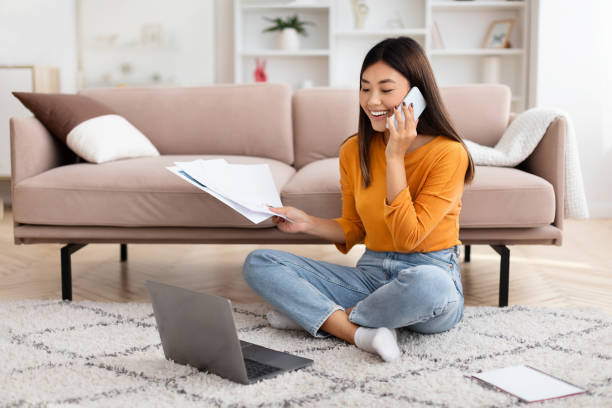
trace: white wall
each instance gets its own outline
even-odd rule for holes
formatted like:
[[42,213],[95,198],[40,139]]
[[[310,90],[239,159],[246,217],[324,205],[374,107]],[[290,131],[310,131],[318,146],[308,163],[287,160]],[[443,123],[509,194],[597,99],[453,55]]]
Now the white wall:
[[612,98],[612,33],[609,20],[612,15],[612,2],[605,0],[540,0],[540,14],[536,105],[561,108],[569,114],[574,124],[588,205],[592,218],[612,217]]
[[[60,91],[68,93],[76,92],[77,46],[75,28],[75,0],[0,0],[0,65],[28,65],[37,64],[55,66],[60,68]],[[10,204],[10,181],[0,180],[0,199],[6,204]],[[8,119],[2,118],[2,126],[8,127]]]
[[62,92],[76,92],[77,46],[75,28],[75,0],[0,0],[0,65],[29,65],[36,64],[56,66],[60,68],[60,84]]
[[[84,87],[113,86],[120,83],[125,83],[143,86],[158,84],[169,86],[199,86],[215,84],[215,0],[182,0],[178,2],[163,0],[80,0],[80,35],[82,39],[84,78]],[[159,24],[161,31],[161,43],[159,47],[151,47],[141,46],[141,31],[144,24]],[[111,35],[116,35],[115,46],[104,46],[103,39]],[[131,72],[123,73],[120,68],[122,64],[129,64],[132,68]],[[156,73],[160,78],[157,82],[151,78]]]
[[[76,19],[76,0],[0,0],[0,65],[24,65],[39,64],[55,66],[60,69],[61,92],[77,92],[77,42]],[[216,66],[214,35],[216,27],[208,27],[216,21],[231,26],[221,27],[224,33],[231,32],[232,16],[221,15],[221,19],[209,17],[210,13],[218,13],[218,8],[222,14],[224,9],[231,6],[231,0],[183,0],[180,4],[167,1],[168,8],[161,4],[148,8],[148,14],[139,17],[153,19],[156,13],[166,17],[169,29],[174,29],[175,40],[179,45],[179,52],[176,56],[177,76],[181,77],[181,85],[199,85],[215,82],[215,70],[221,69],[222,72],[228,68]],[[108,31],[123,30],[121,16],[130,18],[123,14],[115,17],[118,26],[109,28]],[[108,1],[99,1],[101,6],[108,7]],[[215,6],[216,2],[220,3],[220,7]],[[137,10],[129,9],[137,14]],[[188,16],[184,10],[189,10]]]

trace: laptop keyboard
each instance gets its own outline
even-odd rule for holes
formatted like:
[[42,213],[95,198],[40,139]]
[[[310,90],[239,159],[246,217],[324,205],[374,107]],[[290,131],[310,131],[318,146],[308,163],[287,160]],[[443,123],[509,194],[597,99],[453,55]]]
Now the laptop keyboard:
[[266,375],[267,374],[282,370],[277,367],[272,366],[253,360],[246,358],[244,358],[248,378],[254,378]]

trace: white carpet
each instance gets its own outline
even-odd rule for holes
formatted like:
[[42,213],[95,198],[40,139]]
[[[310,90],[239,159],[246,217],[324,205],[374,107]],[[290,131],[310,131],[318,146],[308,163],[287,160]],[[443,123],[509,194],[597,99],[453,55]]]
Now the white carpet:
[[469,376],[474,372],[520,364],[527,364],[588,389],[587,394],[535,404],[539,406],[588,407],[612,407],[612,316],[596,310],[524,308],[467,307],[463,321],[451,331],[435,335],[419,335],[406,330],[398,331],[402,357],[399,362],[385,363],[378,357],[335,338],[315,339],[303,331],[283,331],[270,328],[264,316],[270,307],[266,304],[234,304],[235,316],[241,339],[310,358],[316,362],[310,367],[247,386],[165,360],[150,303],[113,303],[40,301],[0,302],[0,406],[12,407],[47,406],[147,406],[199,406],[283,406],[317,407],[321,406],[504,407],[523,405],[517,398],[484,386]]

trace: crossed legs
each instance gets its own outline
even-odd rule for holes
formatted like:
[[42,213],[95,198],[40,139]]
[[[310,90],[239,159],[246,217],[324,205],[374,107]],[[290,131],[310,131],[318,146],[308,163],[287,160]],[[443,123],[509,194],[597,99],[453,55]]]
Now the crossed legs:
[[447,272],[434,265],[421,265],[402,270],[394,277],[386,276],[386,280],[381,281],[371,274],[358,269],[315,260],[276,250],[255,250],[246,258],[243,273],[246,282],[278,311],[286,317],[316,337],[325,337],[332,335],[367,351],[377,353],[387,361],[395,358],[399,355],[394,328],[409,326],[417,331],[431,333],[447,330],[459,321],[463,303],[458,294],[452,279]]

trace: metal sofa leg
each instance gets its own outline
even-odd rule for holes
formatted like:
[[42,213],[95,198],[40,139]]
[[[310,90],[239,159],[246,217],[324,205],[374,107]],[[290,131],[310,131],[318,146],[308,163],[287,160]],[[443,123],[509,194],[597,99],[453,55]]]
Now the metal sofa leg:
[[499,300],[499,307],[504,307],[508,306],[509,284],[509,268],[510,250],[504,245],[492,245],[490,246],[501,256],[500,269]]
[[127,260],[127,244],[122,243],[121,245],[120,243],[120,258],[121,262],[126,262]]
[[464,248],[464,262],[470,262],[471,245],[465,245]]
[[77,251],[88,244],[77,244],[71,243],[61,248],[61,268],[62,290],[62,299],[72,301],[72,290],[71,267],[71,254]]

